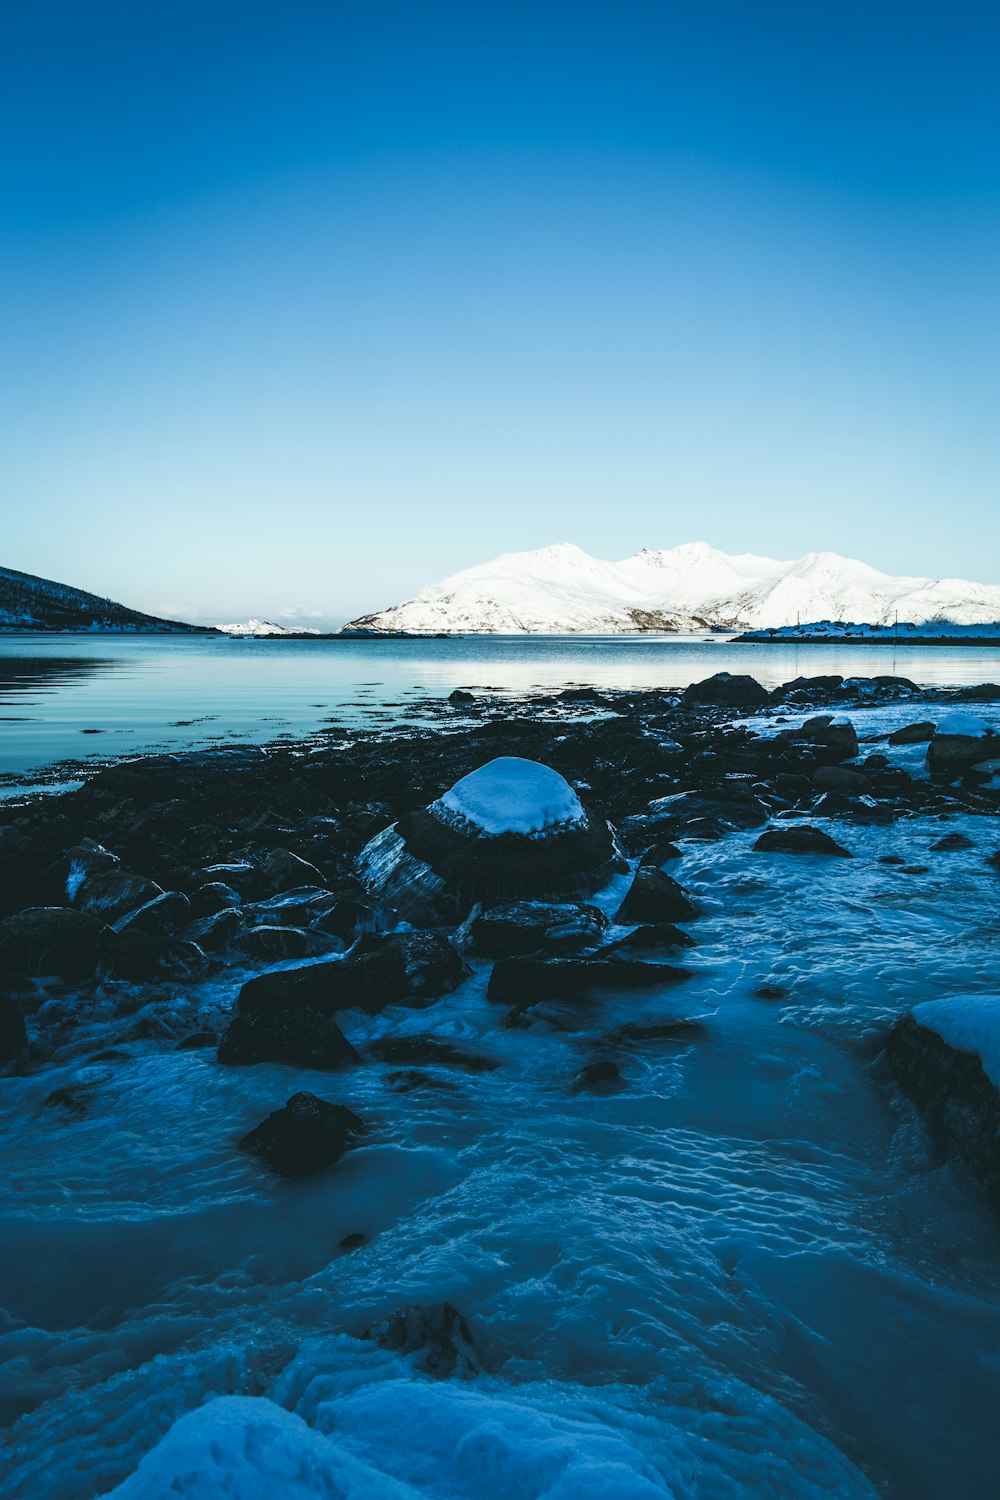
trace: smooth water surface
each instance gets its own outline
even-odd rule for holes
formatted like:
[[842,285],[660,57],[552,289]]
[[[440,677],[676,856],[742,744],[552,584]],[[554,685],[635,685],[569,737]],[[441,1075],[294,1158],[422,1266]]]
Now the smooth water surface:
[[619,637],[468,636],[443,639],[286,641],[172,636],[25,635],[0,638],[0,773],[22,775],[60,762],[236,742],[260,742],[309,734],[335,723],[375,727],[424,720],[455,687],[506,695],[558,691],[573,684],[629,690],[680,687],[718,671],[749,672],[770,688],[797,676],[833,672],[849,676],[900,673],[925,686],[950,686],[1000,679],[1000,648],[737,644],[721,637]]

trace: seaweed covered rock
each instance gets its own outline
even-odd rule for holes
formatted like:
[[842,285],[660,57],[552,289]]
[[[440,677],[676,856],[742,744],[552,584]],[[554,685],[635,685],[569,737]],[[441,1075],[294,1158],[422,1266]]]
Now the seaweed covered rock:
[[363,849],[358,862],[359,877],[370,894],[417,925],[454,924],[477,902],[488,904],[512,900],[565,900],[588,895],[600,888],[623,863],[612,825],[587,814],[574,790],[559,773],[536,761],[507,756],[494,759],[465,776],[434,802],[378,833]]
[[975,1172],[992,1194],[1000,1199],[1000,995],[973,994],[926,1002],[917,1006],[896,1023],[887,1041],[886,1054],[894,1078],[922,1112],[932,1133]]
[[310,1175],[336,1163],[365,1130],[364,1121],[346,1106],[330,1103],[304,1090],[291,1097],[282,1108],[273,1112],[240,1141],[240,1149],[261,1158],[278,1175],[288,1177]]

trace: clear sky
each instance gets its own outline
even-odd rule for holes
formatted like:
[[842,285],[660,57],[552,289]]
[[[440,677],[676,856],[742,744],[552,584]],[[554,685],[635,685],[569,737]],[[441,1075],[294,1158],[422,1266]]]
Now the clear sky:
[[209,620],[304,613],[335,620],[407,598],[423,583],[500,552],[569,540],[604,558],[703,538],[724,549],[787,556],[829,547],[891,571],[1000,580],[1000,9],[994,4],[827,0],[639,0],[434,3],[430,0],[30,0],[0,5],[0,562],[104,593],[140,608]]

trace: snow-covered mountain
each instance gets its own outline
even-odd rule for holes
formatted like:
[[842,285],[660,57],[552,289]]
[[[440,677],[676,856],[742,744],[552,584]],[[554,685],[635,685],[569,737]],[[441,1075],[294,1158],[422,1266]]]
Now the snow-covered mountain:
[[518,633],[605,633],[775,627],[822,620],[847,620],[872,624],[908,621],[919,624],[942,618],[967,625],[1000,621],[1000,586],[956,580],[890,576],[860,562],[828,552],[811,553],[789,562],[746,554],[730,556],[700,541],[661,551],[644,550],[618,564],[593,558],[574,545],[562,543],[536,551],[506,554],[490,562],[470,567],[420,591],[414,599],[353,621],[347,628],[380,631]]
[[273,622],[255,618],[243,623],[220,624],[214,628],[223,633],[236,636],[283,636],[318,635],[322,633],[318,629],[305,627],[288,628]]

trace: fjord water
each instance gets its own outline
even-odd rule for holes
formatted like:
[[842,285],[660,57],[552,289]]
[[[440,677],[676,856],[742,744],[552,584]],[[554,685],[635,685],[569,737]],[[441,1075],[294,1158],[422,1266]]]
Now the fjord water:
[[768,687],[801,675],[838,672],[846,676],[898,673],[926,686],[952,686],[1000,678],[1000,648],[802,645],[741,645],[721,637],[640,636],[626,637],[465,636],[446,639],[325,640],[237,639],[193,636],[26,635],[0,638],[0,775],[20,775],[58,763],[227,743],[257,743],[309,734],[335,724],[378,727],[427,719],[427,699],[439,701],[456,687],[507,695],[558,691],[572,685],[632,689],[680,687],[717,671],[750,672]]
[[[231,1070],[155,1034],[165,1019],[176,1036],[223,1023],[244,974],[233,971],[159,996],[134,988],[134,1039],[122,1044],[122,991],[104,1003],[53,996],[64,1024],[51,1065],[2,1082],[0,1128],[11,1162],[0,1182],[0,1420],[12,1423],[0,1490],[17,1500],[86,1500],[119,1486],[178,1420],[222,1395],[264,1396],[310,1425],[289,1425],[282,1487],[252,1488],[253,1450],[206,1407],[209,1441],[187,1455],[191,1485],[127,1490],[123,1497],[270,1495],[449,1500],[790,1500],[888,1495],[894,1500],[992,1500],[997,1485],[992,1436],[1000,1395],[1000,1277],[995,1214],[961,1171],[932,1151],[917,1113],[886,1083],[877,1058],[886,1026],[914,1003],[996,984],[998,882],[983,860],[999,841],[986,819],[957,815],[869,827],[826,821],[854,860],[752,856],[753,831],[685,849],[669,869],[703,906],[685,985],[593,1000],[574,1015],[544,1009],[531,1029],[509,1029],[486,995],[485,965],[433,1008],[343,1018],[352,1043],[427,1032],[493,1059],[496,1071],[439,1075],[437,1087],[400,1093],[379,1063],[332,1075],[273,1064]],[[726,666],[774,683],[802,672],[903,673],[925,683],[997,679],[987,652],[907,649],[889,665],[880,648],[736,648],[714,643],[548,642],[456,642],[249,644],[128,641],[109,644],[102,693],[148,703],[150,743],[167,717],[194,718],[194,703],[225,716],[182,733],[231,726],[256,739],[296,730],[250,718],[283,703],[288,724],[317,728],[320,673],[337,722],[410,723],[409,702],[463,685],[516,692],[570,685],[678,685]],[[300,1182],[277,1182],[235,1147],[243,1133],[301,1088],[351,1106],[372,1133],[333,1170]],[[469,1315],[486,1372],[472,1381],[431,1382],[356,1335],[393,1307],[449,1300]],[[571,1093],[571,1081],[618,1027],[696,1018],[702,1036],[615,1044],[627,1089],[604,1097]],[[862,736],[940,710],[907,703],[849,711]],[[928,851],[943,832],[967,833],[974,847],[936,856]],[[351,1489],[328,1480],[330,1456],[354,1465]],[[928,871],[917,879],[877,862],[888,851]],[[629,881],[621,876],[598,899],[613,914]],[[210,1488],[241,1464],[242,1489]],[[923,748],[897,752],[917,772]],[[67,660],[65,639],[44,660]]]

